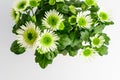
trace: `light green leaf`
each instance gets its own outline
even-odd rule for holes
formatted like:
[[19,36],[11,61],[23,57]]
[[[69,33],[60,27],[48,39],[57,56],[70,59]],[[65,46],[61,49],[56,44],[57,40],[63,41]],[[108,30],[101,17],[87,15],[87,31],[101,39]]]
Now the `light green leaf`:
[[103,45],[103,46],[97,49],[97,51],[100,56],[107,55],[108,53],[108,47],[107,47]]
[[88,41],[89,37],[89,32],[86,30],[81,32],[81,36],[80,39],[82,39],[84,41]]

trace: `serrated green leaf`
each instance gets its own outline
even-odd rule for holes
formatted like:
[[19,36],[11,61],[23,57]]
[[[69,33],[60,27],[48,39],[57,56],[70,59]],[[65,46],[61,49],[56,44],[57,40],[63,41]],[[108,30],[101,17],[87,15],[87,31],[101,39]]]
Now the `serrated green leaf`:
[[35,59],[36,63],[40,63],[39,64],[42,69],[44,69],[49,65],[47,64],[51,64],[53,60],[49,60],[45,55],[46,54],[41,54],[37,51],[36,50],[35,57],[36,55]]
[[89,33],[86,29],[85,31],[82,31],[81,34],[80,39],[82,39],[84,41],[88,41],[89,37]]
[[21,54],[23,54],[25,52],[25,48],[20,46],[20,43],[19,45],[16,39],[12,44],[10,48],[11,51],[18,55]]
[[69,51],[69,55],[73,57],[77,55],[77,51],[71,51],[73,50]]
[[105,27],[105,25],[98,25],[100,26],[96,26],[94,29],[94,34],[101,33],[102,33],[102,32]]
[[57,53],[53,52],[49,52],[44,55],[48,58],[46,59],[53,60],[57,55]]
[[65,14],[69,12],[69,6],[63,3],[58,3],[57,6],[57,10],[60,12]]
[[107,47],[103,45],[103,46],[97,49],[97,51],[100,56],[107,55],[108,53],[108,47]]
[[69,36],[65,34],[66,35],[61,35],[60,38],[59,43],[62,44],[63,47],[65,47],[71,44],[72,42],[69,37]]
[[93,5],[90,9],[91,12],[97,12],[99,9],[99,7],[95,5],[96,6]]
[[106,35],[108,34],[103,33],[102,36],[103,36],[105,40],[105,44],[108,45],[109,45],[110,38]]

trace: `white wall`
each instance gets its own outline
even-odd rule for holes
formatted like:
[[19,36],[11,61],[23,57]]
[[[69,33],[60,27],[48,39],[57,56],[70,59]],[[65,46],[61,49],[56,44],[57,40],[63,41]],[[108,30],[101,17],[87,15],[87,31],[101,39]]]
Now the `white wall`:
[[58,56],[54,61],[52,65],[50,65],[44,70],[41,69],[34,61],[34,54],[29,50],[25,53],[22,55],[17,56],[12,53],[11,53],[9,49],[12,42],[12,41],[16,39],[15,35],[10,31],[12,31],[12,27],[14,23],[12,19],[11,18],[10,13],[11,7],[14,1],[15,0],[0,0],[0,80],[120,80],[120,75],[119,77],[120,71],[120,27],[120,5],[119,0],[98,0],[98,4],[99,4],[102,10],[108,11],[108,12],[111,16],[112,19],[115,23],[115,25],[109,26],[105,29],[105,32],[109,35],[111,39],[109,47],[109,55],[102,57],[95,57],[97,58],[93,61],[89,63],[86,63],[81,60],[80,56],[78,56],[73,58],[66,56],[68,57],[63,57],[62,55]]

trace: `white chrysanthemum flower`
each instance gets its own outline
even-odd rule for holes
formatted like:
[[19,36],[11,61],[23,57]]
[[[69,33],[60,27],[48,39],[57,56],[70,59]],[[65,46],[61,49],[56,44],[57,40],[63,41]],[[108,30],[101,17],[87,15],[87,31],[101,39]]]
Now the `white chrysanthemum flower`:
[[92,21],[91,17],[84,13],[78,13],[77,16],[77,23],[79,27],[86,28],[90,28],[92,23]]
[[25,10],[28,6],[28,0],[17,0],[14,4],[13,8],[17,11],[21,11],[20,12]]
[[99,12],[98,13],[98,17],[99,17],[101,21],[109,21],[109,17],[107,13],[105,12],[101,11]]
[[18,43],[20,43],[22,47],[29,48],[37,49],[35,48],[37,48],[37,44],[36,43],[40,33],[40,29],[39,31],[38,27],[36,27],[34,23],[30,22],[28,22],[24,25],[20,27],[22,28],[17,30],[18,36],[17,34],[18,38]]
[[57,43],[58,45],[57,40],[58,42],[59,38],[53,31],[48,30],[44,30],[43,34],[42,32],[38,40],[38,44],[37,42],[38,46],[39,44],[38,49],[40,48],[42,52],[46,53],[51,51],[55,51],[57,48]]
[[15,22],[17,23],[19,21],[20,17],[20,12],[16,11],[13,9],[11,11],[11,15]]
[[95,50],[89,47],[85,48],[84,48],[81,53],[81,55],[86,61],[90,61],[95,58],[96,55],[95,52],[96,54]]
[[91,39],[91,43],[93,47],[97,47],[98,49],[100,47],[104,44],[105,40],[103,36],[99,36],[99,34],[94,35],[96,36],[89,38]]
[[60,23],[64,20],[63,17],[64,16],[55,10],[51,10],[45,13],[45,18],[43,18],[42,22],[44,26],[53,30],[59,30]]

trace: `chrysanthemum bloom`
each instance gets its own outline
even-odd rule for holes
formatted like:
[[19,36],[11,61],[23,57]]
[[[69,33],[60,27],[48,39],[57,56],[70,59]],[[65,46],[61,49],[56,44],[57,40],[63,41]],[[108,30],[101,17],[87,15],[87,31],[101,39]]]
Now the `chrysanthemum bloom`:
[[18,38],[18,43],[20,43],[22,47],[28,48],[32,48],[34,49],[38,46],[37,45],[36,43],[40,33],[40,29],[39,31],[38,27],[36,27],[34,23],[30,22],[28,22],[24,25],[20,27],[22,28],[17,30],[18,36],[17,34]]
[[75,25],[76,23],[76,16],[72,16],[68,18],[70,19],[68,20],[71,25]]
[[97,33],[95,36],[90,38],[91,39],[91,43],[93,47],[97,47],[98,48],[102,46],[104,44],[105,40],[103,36],[99,36]]
[[13,8],[17,11],[24,11],[28,6],[28,0],[18,0],[15,4],[14,2],[14,7]]
[[29,0],[29,5],[32,7],[37,7],[39,5],[39,1],[41,0]]
[[19,22],[20,16],[20,12],[16,11],[13,9],[12,8],[11,15],[17,24],[18,20]]
[[90,28],[92,23],[92,20],[90,16],[84,13],[78,13],[77,18],[77,23],[79,27],[86,28]]
[[102,11],[98,13],[98,15],[101,21],[108,21],[109,19],[108,14]]
[[45,13],[45,18],[43,18],[42,22],[44,26],[53,30],[59,30],[60,23],[64,20],[63,17],[63,15],[62,15],[58,12],[55,10],[51,10]]
[[81,53],[81,56],[87,60],[92,60],[90,59],[94,58],[95,54],[95,50],[89,47],[85,48],[84,48]]
[[91,5],[90,6],[95,4],[95,0],[85,0],[85,2],[87,5]]
[[[57,48],[57,43],[58,45],[57,40],[58,42],[59,38],[53,31],[48,30],[44,30],[43,34],[42,32],[38,40],[38,44],[37,42],[38,46],[39,44],[38,49],[40,50],[45,53],[52,51],[55,51]],[[39,49],[39,48],[40,48],[41,49]]]

